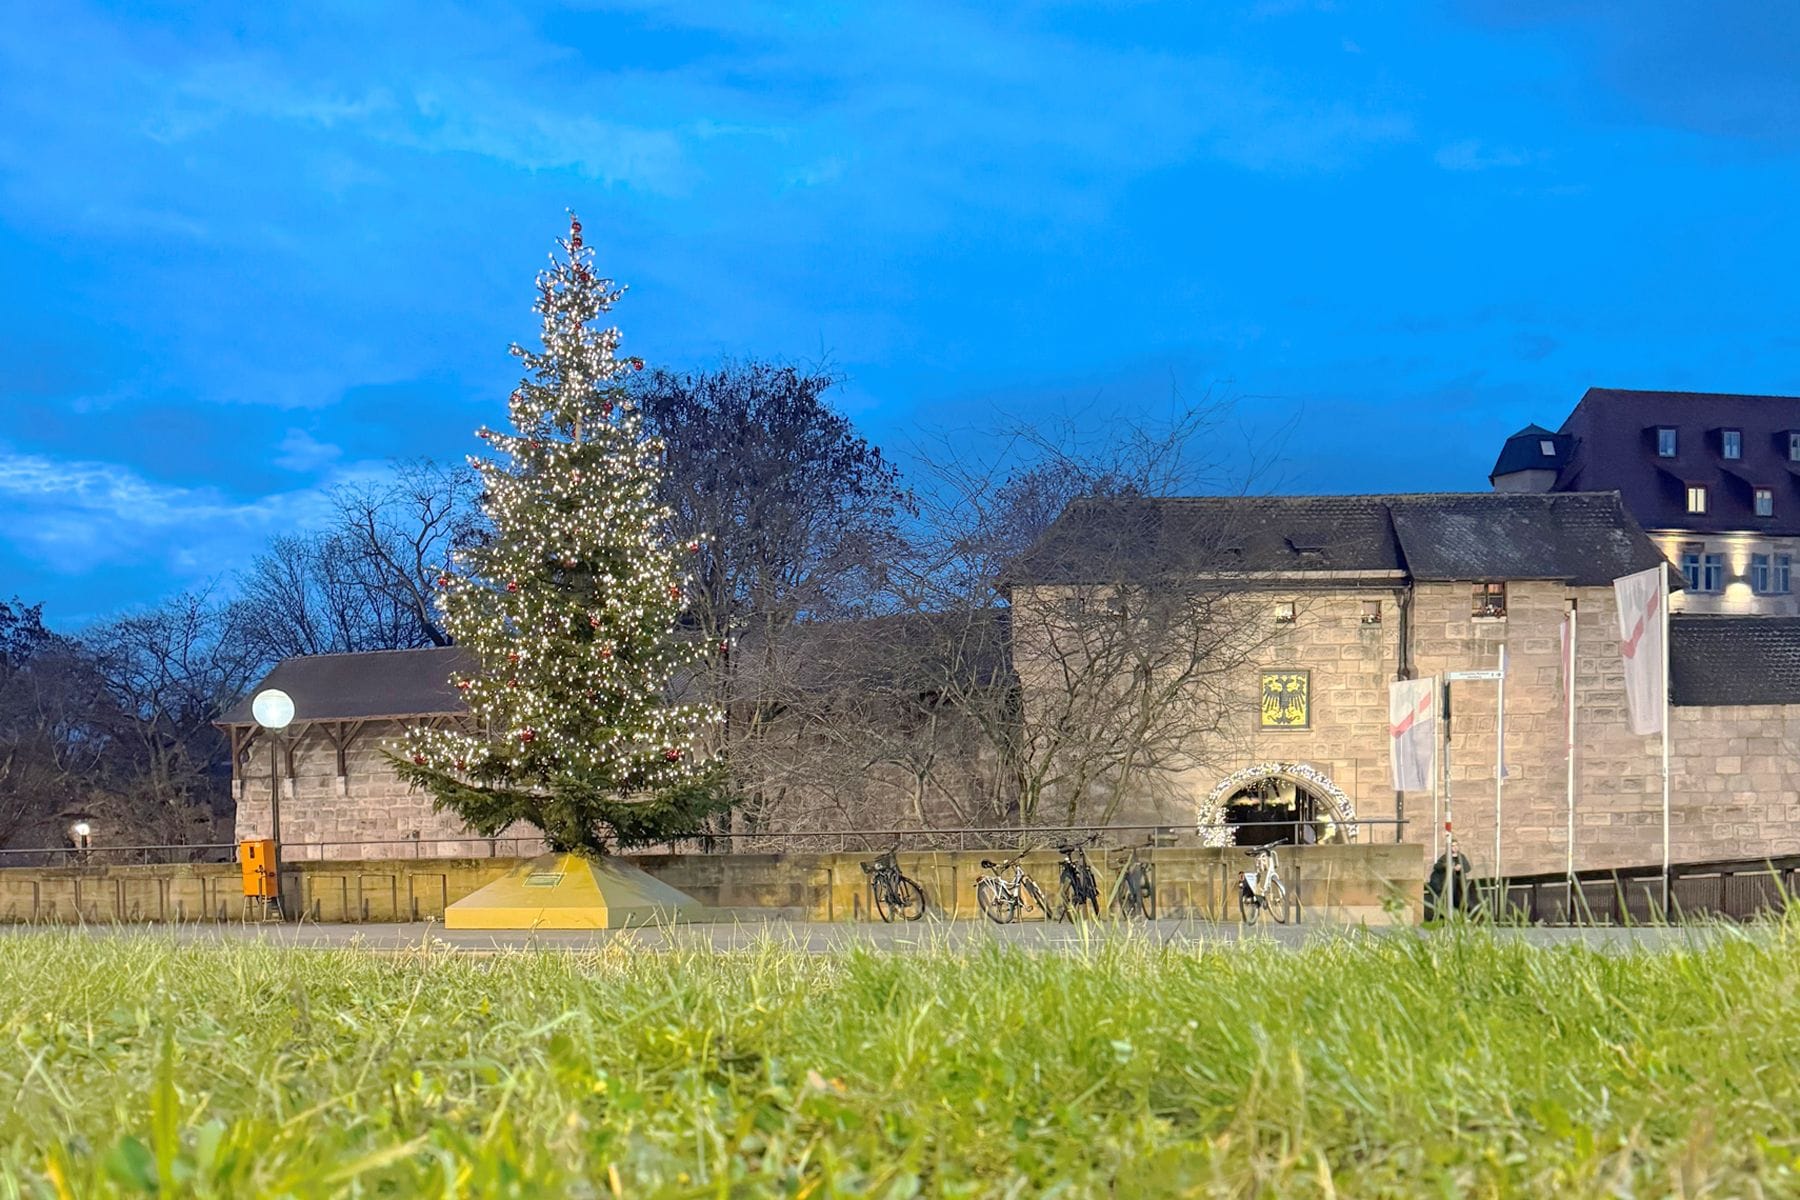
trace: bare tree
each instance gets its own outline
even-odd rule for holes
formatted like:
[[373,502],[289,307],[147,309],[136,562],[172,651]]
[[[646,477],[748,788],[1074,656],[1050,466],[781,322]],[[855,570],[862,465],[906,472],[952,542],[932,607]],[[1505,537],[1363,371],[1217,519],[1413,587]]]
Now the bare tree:
[[60,837],[59,816],[78,807],[106,773],[111,743],[105,734],[107,704],[99,676],[79,646],[43,627],[40,606],[27,606],[17,601],[0,604],[0,847],[37,833],[37,840]]
[[1195,444],[1216,444],[1229,407],[1209,400],[1180,406],[1162,427],[1112,423],[1110,435],[1083,441],[1069,425],[1047,430],[1013,426],[985,457],[964,450],[974,439],[944,437],[927,460],[923,510],[904,569],[894,573],[909,609],[966,616],[937,626],[958,644],[940,650],[936,661],[953,662],[992,635],[982,613],[1006,608],[1015,692],[961,686],[955,673],[944,676],[942,695],[983,737],[1011,776],[1013,814],[1023,822],[1107,823],[1134,801],[1159,809],[1179,776],[1242,727],[1249,701],[1240,696],[1242,675],[1272,634],[1232,555],[1237,533],[1226,523],[1201,521],[1175,533],[1163,527],[1160,498],[1217,489],[1218,461],[1194,453]]
[[471,472],[424,461],[397,464],[389,481],[340,488],[333,492],[334,520],[324,531],[277,537],[238,580],[238,595],[230,617],[264,664],[291,656],[407,648],[450,644],[431,602],[434,581],[449,561],[453,549],[474,543],[481,535],[480,516],[473,502],[479,487]]
[[111,823],[158,842],[179,843],[211,837],[215,819],[229,812],[230,750],[227,737],[213,725],[227,706],[240,697],[262,667],[257,655],[233,624],[231,610],[214,602],[210,590],[177,595],[157,606],[110,620],[85,632],[81,640],[96,666],[110,703],[113,764],[104,790]]

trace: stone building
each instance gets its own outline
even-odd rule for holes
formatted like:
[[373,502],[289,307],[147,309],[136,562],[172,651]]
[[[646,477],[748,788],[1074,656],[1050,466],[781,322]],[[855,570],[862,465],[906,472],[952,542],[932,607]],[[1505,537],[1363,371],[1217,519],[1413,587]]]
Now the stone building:
[[[1416,841],[1429,851],[1443,816],[1429,792],[1397,794],[1391,786],[1387,697],[1390,680],[1496,668],[1506,651],[1505,772],[1498,798],[1502,869],[1511,874],[1562,870],[1569,840],[1568,765],[1561,632],[1565,612],[1577,614],[1576,868],[1656,863],[1661,849],[1660,738],[1633,735],[1628,729],[1612,579],[1667,562],[1614,493],[1093,500],[1072,506],[1017,568],[1014,659],[1028,710],[1053,674],[1027,626],[1028,613],[1057,611],[1080,591],[1149,581],[1158,587],[1216,588],[1228,593],[1254,639],[1225,691],[1240,701],[1219,725],[1197,733],[1161,795],[1140,795],[1135,820],[1228,824],[1286,811],[1301,836]],[[1676,861],[1735,858],[1800,847],[1800,800],[1788,759],[1790,729],[1800,734],[1800,684],[1772,685],[1748,631],[1774,628],[1732,618],[1693,618],[1676,623],[1672,844]],[[1446,779],[1458,841],[1481,872],[1493,866],[1496,801],[1496,686],[1473,680],[1454,684]],[[1800,646],[1800,621],[1780,634]]]
[[1619,491],[1628,510],[1685,577],[1687,585],[1675,602],[1676,612],[1800,615],[1800,597],[1793,588],[1793,566],[1800,553],[1800,397],[1593,388],[1587,391],[1556,433],[1531,424],[1506,440],[1489,478],[1496,491]]
[[[406,724],[467,721],[466,709],[448,679],[453,671],[472,669],[466,653],[454,647],[301,657],[284,660],[219,722],[232,738],[238,840],[271,835],[271,779],[279,780],[282,854],[289,860],[532,854],[544,848],[534,830],[521,828],[496,839],[478,838],[454,815],[434,811],[430,796],[411,788],[394,774],[381,751]],[[289,728],[275,738],[257,726],[251,713],[251,696],[271,687],[286,692],[295,702],[295,716]]]

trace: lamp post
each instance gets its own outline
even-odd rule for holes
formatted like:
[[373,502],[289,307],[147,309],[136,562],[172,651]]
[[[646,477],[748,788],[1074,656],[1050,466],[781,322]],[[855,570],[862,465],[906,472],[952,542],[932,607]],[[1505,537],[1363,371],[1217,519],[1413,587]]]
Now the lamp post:
[[77,815],[70,826],[69,834],[76,861],[80,865],[85,865],[89,857],[92,837],[92,826],[86,815]]
[[280,832],[278,743],[280,733],[290,725],[295,713],[294,703],[286,693],[278,689],[267,689],[254,696],[252,703],[252,716],[260,727],[268,733],[271,755],[271,839],[273,846],[271,869],[274,873],[274,889],[278,899],[279,893]]

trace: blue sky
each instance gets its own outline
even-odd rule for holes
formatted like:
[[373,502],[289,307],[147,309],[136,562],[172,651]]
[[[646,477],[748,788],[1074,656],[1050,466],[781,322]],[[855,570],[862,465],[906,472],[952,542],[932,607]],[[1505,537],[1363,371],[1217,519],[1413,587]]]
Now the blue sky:
[[73,622],[232,573],[269,534],[317,521],[329,486],[378,472],[389,457],[463,455],[479,421],[500,419],[514,372],[506,343],[534,335],[530,278],[575,207],[606,270],[633,288],[617,313],[628,352],[680,368],[747,353],[833,365],[848,378],[839,400],[873,439],[901,453],[922,431],[1075,412],[1088,422],[1167,411],[1171,389],[1236,397],[1236,436],[1282,456],[1260,485],[1310,491],[1481,489],[1501,437],[1531,419],[1556,425],[1588,385],[1799,392],[1800,5],[1636,0],[1479,0],[1437,5],[1284,0],[1148,4],[750,6],[691,0],[564,7],[64,3],[9,5],[0,46],[0,593],[47,600],[52,620]]

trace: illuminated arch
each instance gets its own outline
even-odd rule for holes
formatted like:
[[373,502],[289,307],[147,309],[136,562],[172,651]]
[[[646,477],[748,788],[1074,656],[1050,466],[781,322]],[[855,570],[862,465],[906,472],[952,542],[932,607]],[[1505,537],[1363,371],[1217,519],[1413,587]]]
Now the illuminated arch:
[[1265,762],[1246,767],[1227,776],[1216,785],[1201,804],[1197,821],[1202,844],[1210,846],[1228,846],[1234,844],[1235,835],[1224,819],[1226,802],[1245,786],[1269,779],[1282,779],[1293,783],[1323,800],[1332,810],[1334,822],[1343,832],[1345,840],[1354,842],[1357,836],[1354,804],[1350,797],[1324,773],[1304,763],[1292,762]]

